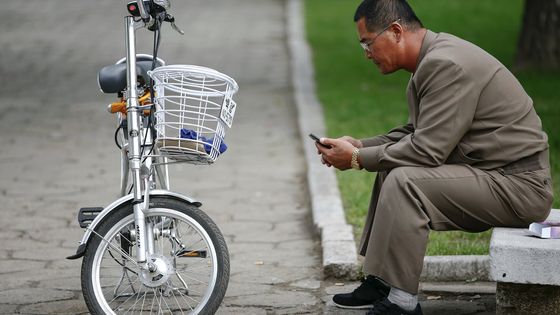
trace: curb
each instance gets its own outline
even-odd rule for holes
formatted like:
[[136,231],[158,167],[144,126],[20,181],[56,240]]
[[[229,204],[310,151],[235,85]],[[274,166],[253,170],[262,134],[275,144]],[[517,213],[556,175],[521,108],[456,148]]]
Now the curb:
[[[361,268],[358,263],[356,247],[351,226],[346,223],[343,207],[335,173],[333,169],[324,167],[320,162],[313,142],[308,139],[307,134],[312,133],[323,136],[326,132],[322,106],[318,100],[315,91],[314,70],[312,65],[310,49],[305,36],[302,0],[287,0],[286,5],[286,11],[288,46],[291,57],[291,63],[292,81],[298,115],[298,123],[301,141],[304,147],[307,169],[307,177],[314,225],[321,238],[323,257],[322,263],[325,276],[351,280],[357,277]],[[426,256],[421,277],[422,281],[453,281],[476,280],[489,281],[489,256],[485,255],[470,256]]]
[[288,27],[288,43],[291,56],[292,78],[296,105],[298,113],[298,123],[301,141],[304,147],[307,169],[307,177],[314,225],[321,236],[321,244],[323,252],[323,269],[326,277],[331,276],[338,278],[356,279],[359,269],[356,248],[351,226],[347,224],[334,170],[323,166],[318,158],[314,144],[307,136],[310,132],[321,136],[325,134],[325,130],[322,107],[315,94],[314,73],[311,61],[310,49],[305,38],[304,27],[301,7],[302,3],[298,0],[288,0],[286,6],[286,16]]
[[490,260],[488,255],[450,255],[448,256],[426,256],[424,260],[423,270],[421,276],[421,281],[470,281],[491,281],[489,276]]

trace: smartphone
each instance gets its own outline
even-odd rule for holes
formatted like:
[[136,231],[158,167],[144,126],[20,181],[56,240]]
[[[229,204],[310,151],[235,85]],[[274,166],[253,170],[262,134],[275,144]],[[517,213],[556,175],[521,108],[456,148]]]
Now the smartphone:
[[330,149],[331,147],[330,145],[326,145],[320,142],[320,138],[311,133],[310,132],[309,137],[312,139],[318,144],[323,147],[326,148]]

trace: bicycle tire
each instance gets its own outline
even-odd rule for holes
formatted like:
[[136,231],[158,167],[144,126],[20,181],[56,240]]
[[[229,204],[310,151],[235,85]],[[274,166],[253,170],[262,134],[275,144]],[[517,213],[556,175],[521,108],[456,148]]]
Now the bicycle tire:
[[[174,270],[167,275],[162,274],[155,277],[139,270],[136,266],[127,265],[130,260],[124,256],[135,257],[134,237],[127,233],[133,233],[130,227],[135,225],[132,204],[123,205],[107,216],[100,224],[87,247],[82,263],[81,278],[83,295],[89,311],[93,314],[147,313],[144,307],[146,300],[151,301],[151,314],[156,301],[159,307],[155,314],[162,313],[162,305],[167,306],[166,313],[215,314],[226,292],[229,280],[229,256],[225,240],[215,223],[198,207],[170,197],[153,197],[150,202],[150,209],[146,215],[146,222],[150,221],[157,227],[153,229],[161,240],[154,238],[157,247],[161,244],[161,252],[153,256],[154,263]],[[181,243],[206,244],[207,248],[202,258],[201,250],[196,250],[201,259],[191,263],[193,250],[186,252],[180,257],[172,250],[168,257],[162,254],[172,246],[178,238]],[[198,289],[204,286],[193,276],[210,269],[213,270],[207,289]],[[190,241],[193,237],[189,235],[189,242],[184,243],[181,237],[185,230],[182,226],[192,228],[193,235],[199,235],[203,241]],[[192,267],[188,274],[179,268],[177,262]],[[197,293],[204,294],[197,305],[191,306],[188,301],[196,301]],[[114,285],[116,275],[109,272],[117,272],[122,269],[118,285]],[[122,287],[129,287],[119,292],[123,279],[129,282]],[[183,310],[180,298],[191,308]],[[107,300],[112,289],[113,300]],[[197,280],[187,285],[183,277],[190,281]],[[175,287],[176,284],[183,285],[183,288]],[[102,277],[102,272],[111,276]],[[205,234],[197,230],[203,230]]]

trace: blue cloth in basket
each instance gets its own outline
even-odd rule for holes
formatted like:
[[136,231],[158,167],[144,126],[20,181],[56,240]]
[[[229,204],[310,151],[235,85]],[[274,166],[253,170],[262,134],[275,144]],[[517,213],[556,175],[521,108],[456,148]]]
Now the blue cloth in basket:
[[[214,138],[207,138],[203,136],[198,136],[196,132],[196,131],[188,129],[182,128],[180,131],[180,137],[184,139],[189,139],[198,140],[204,142],[204,147],[207,154],[210,154],[213,142],[214,142]],[[219,153],[221,154],[227,150],[227,146],[223,140],[220,142]]]

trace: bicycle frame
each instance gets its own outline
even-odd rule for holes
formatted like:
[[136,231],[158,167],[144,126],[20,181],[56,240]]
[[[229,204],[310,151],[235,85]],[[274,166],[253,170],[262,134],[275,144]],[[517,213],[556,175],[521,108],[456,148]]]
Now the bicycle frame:
[[[136,59],[137,61],[135,31],[148,25],[144,20],[135,21],[133,16],[125,17],[126,56],[124,60],[127,65],[127,88],[124,94],[127,104],[128,143],[123,144],[121,155],[126,163],[120,167],[123,176],[121,184],[121,198],[106,206],[89,225],[82,238],[75,254],[66,258],[71,259],[77,259],[83,257],[88,243],[98,225],[112,212],[129,203],[133,204],[135,222],[137,250],[138,254],[136,258],[138,263],[145,263],[147,250],[146,233],[145,212],[149,209],[149,196],[168,196],[175,199],[184,201],[199,208],[201,203],[189,197],[169,191],[169,174],[167,170],[167,163],[163,166],[155,162],[156,172],[162,187],[158,191],[150,184],[155,182],[154,174],[142,174],[142,144],[144,140],[151,143],[152,135],[150,130],[145,134],[146,139],[142,139],[141,117],[143,109],[138,102],[138,92],[136,88],[131,88],[137,86]],[[128,179],[128,170],[130,170],[134,188],[132,193],[127,193],[125,183]],[[146,157],[146,168],[152,167],[152,157]],[[124,62],[121,59],[118,63]]]
[[[129,140],[128,156],[129,166],[131,172],[133,185],[133,205],[136,236],[137,255],[136,259],[139,264],[145,263],[147,254],[153,254],[153,244],[147,240],[153,240],[153,230],[150,225],[145,223],[145,213],[148,209],[150,192],[151,187],[154,182],[150,172],[142,172],[142,141],[141,114],[143,109],[139,105],[138,98],[136,64],[136,30],[146,25],[144,21],[136,22],[132,16],[127,16],[125,20],[126,48],[127,80],[126,100],[127,104]],[[149,129],[145,136],[151,138],[146,140],[152,140],[151,132]],[[148,158],[146,168],[151,167],[151,158]],[[144,11],[142,7],[141,12]]]
[[[88,242],[97,225],[112,211],[129,202],[133,204],[135,223],[137,254],[137,263],[141,264],[146,262],[147,250],[154,250],[147,243],[147,234],[151,229],[146,229],[145,212],[149,209],[149,195],[166,195],[183,200],[198,207],[202,204],[188,197],[167,191],[152,191],[151,183],[155,183],[153,177],[150,173],[142,174],[142,140],[141,116],[142,110],[138,101],[136,62],[136,52],[135,31],[147,25],[142,21],[136,22],[132,16],[127,16],[125,19],[127,79],[127,87],[125,94],[127,105],[128,142],[122,149],[123,158],[127,157],[128,162],[123,165],[121,171],[126,179],[122,181],[127,181],[128,173],[126,168],[130,170],[134,188],[132,194],[125,195],[125,184],[121,183],[121,193],[122,197],[105,208],[89,226],[81,240],[75,255],[66,258],[71,259],[76,259],[83,256]],[[168,189],[168,174],[163,175],[158,171],[163,188]],[[147,157],[146,162],[147,167],[151,167],[151,157]],[[150,131],[145,135],[151,143],[152,140]]]
[[[78,213],[79,226],[86,229],[75,254],[66,258],[75,259],[83,257],[81,273],[83,297],[91,314],[153,313],[155,305],[157,313],[215,313],[223,300],[229,279],[229,255],[225,239],[212,219],[200,208],[201,203],[185,196],[169,191],[168,163],[212,164],[227,148],[224,142],[225,126],[230,127],[236,106],[233,96],[238,90],[238,85],[232,78],[213,69],[192,65],[166,65],[157,55],[162,22],[168,22],[176,32],[183,33],[174,23],[174,17],[167,12],[169,0],[132,1],[126,6],[130,14],[124,18],[126,56],[115,64],[104,67],[98,73],[98,84],[103,93],[117,93],[118,101],[108,105],[108,111],[116,116],[118,124],[114,135],[116,144],[121,150],[121,169],[120,198],[105,207],[81,207]],[[154,56],[136,54],[136,31],[144,27],[154,32]],[[189,107],[194,96],[199,112],[182,108]],[[191,122],[190,113],[196,113],[196,125]],[[181,115],[175,115],[175,105],[180,106]],[[147,15],[144,5],[148,5],[150,11]],[[179,124],[180,129],[174,129],[175,124]]]

